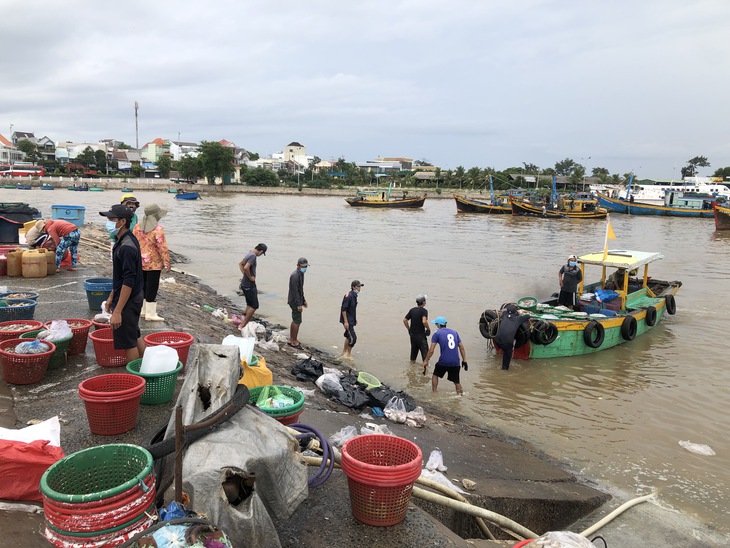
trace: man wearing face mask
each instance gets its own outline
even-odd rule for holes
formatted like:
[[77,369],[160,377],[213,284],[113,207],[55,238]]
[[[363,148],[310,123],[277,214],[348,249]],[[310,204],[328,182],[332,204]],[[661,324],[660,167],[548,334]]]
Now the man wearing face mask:
[[355,332],[355,326],[357,325],[356,310],[358,302],[358,296],[363,285],[358,279],[351,282],[351,290],[345,294],[342,301],[339,322],[343,324],[345,330],[344,335],[345,339],[341,359],[352,360],[352,349],[357,341],[357,336]]
[[[140,207],[140,203],[133,194],[127,193],[122,195],[120,203],[125,206],[132,210],[133,215],[129,230],[133,231],[138,222],[138,217],[136,213],[137,209]],[[115,236],[111,236],[112,242],[116,241],[115,240]]]
[[561,267],[558,274],[558,278],[560,287],[560,291],[558,299],[558,305],[563,305],[573,309],[576,307],[576,296],[578,285],[582,280],[582,272],[577,263],[577,257],[574,255],[570,255],[567,263]]
[[304,275],[308,268],[309,264],[306,258],[300,257],[297,262],[297,268],[290,276],[289,282],[288,303],[292,312],[292,322],[290,326],[290,339],[287,341],[290,346],[297,348],[301,348],[301,344],[298,340],[298,334],[300,326],[302,322],[302,310],[308,306],[304,293]]
[[145,346],[139,327],[139,322],[144,296],[144,282],[140,247],[138,241],[130,229],[134,212],[129,208],[121,204],[116,204],[108,211],[99,214],[108,218],[106,225],[108,233],[116,239],[112,250],[113,270],[113,289],[106,301],[106,308],[111,310],[110,326],[112,330],[115,350],[125,350],[127,362],[143,357]]

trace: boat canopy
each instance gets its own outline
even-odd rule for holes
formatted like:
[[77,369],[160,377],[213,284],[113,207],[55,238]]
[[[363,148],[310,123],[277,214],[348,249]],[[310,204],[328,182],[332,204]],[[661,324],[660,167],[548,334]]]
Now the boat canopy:
[[661,253],[626,250],[609,250],[605,260],[603,251],[595,253],[579,256],[578,260],[584,264],[594,265],[632,270],[650,263],[665,258]]

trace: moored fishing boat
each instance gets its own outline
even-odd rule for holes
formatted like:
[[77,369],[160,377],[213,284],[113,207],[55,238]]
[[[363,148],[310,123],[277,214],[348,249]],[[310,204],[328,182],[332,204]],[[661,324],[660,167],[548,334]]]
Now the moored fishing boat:
[[550,197],[546,197],[543,205],[538,205],[525,199],[512,197],[510,202],[513,215],[549,218],[595,219],[606,219],[608,210],[599,206],[598,201],[591,193],[581,192],[558,196],[556,186],[556,177],[553,175],[552,186],[552,193]]
[[716,230],[730,230],[730,207],[725,207],[720,205],[716,203],[713,203],[713,207],[715,223]]
[[[675,295],[682,285],[681,281],[663,281],[649,277],[649,264],[664,258],[660,253],[625,250],[611,250],[583,255],[577,258],[585,277],[586,265],[595,266],[601,269],[601,278],[585,286],[582,281],[578,289],[581,296],[579,311],[558,305],[556,297],[539,302],[537,298],[527,297],[516,301],[523,314],[530,314],[530,323],[523,323],[517,334],[514,357],[519,359],[536,358],[551,358],[581,355],[607,349],[632,340],[653,328],[668,314],[673,315],[676,311]],[[494,339],[499,325],[499,310],[485,310],[479,321],[480,332],[486,339]],[[616,269],[620,282],[615,290],[608,288],[607,269]],[[640,277],[631,277],[635,271]]]
[[419,208],[423,207],[427,194],[417,197],[408,198],[405,192],[402,198],[391,198],[392,182],[386,190],[358,191],[355,197],[345,199],[350,206],[357,207],[386,208]]
[[186,191],[181,189],[176,192],[175,199],[186,200],[196,200],[200,198],[200,194],[198,192]]
[[671,216],[682,217],[712,218],[714,214],[711,206],[717,198],[710,196],[701,196],[686,195],[680,191],[666,191],[665,205],[658,205],[629,200],[629,201],[618,199],[599,193],[597,198],[602,206],[614,212],[631,215]]
[[489,202],[468,198],[464,196],[453,195],[458,212],[492,214],[512,214],[512,209],[509,201],[510,195],[503,196],[495,195],[492,176],[490,175],[489,179],[490,187],[490,198]]
[[40,187],[41,190],[54,190],[55,188],[54,186],[48,183],[42,183]]

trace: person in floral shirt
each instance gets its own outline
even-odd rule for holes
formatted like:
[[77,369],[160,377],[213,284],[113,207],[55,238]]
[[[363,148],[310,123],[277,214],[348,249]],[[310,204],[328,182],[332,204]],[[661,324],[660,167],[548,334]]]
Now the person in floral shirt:
[[158,223],[167,213],[165,209],[153,203],[144,207],[144,216],[141,222],[134,227],[133,232],[140,244],[144,282],[144,300],[141,317],[148,321],[164,321],[164,318],[157,315],[157,304],[156,299],[162,270],[169,272],[171,267],[169,252],[163,228]]

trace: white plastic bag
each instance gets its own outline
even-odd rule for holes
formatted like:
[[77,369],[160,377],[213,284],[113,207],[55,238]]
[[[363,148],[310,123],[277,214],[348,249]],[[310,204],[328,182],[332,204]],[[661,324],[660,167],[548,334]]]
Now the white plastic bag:
[[259,340],[256,344],[263,350],[275,351],[277,352],[280,350],[278,345],[273,341]]
[[383,410],[386,417],[390,420],[397,423],[405,423],[407,419],[407,414],[404,400],[400,397],[394,395]]
[[422,469],[421,473],[421,477],[432,480],[446,487],[455,492],[462,494],[466,494],[466,491],[462,490],[459,486],[453,483],[442,473],[436,470],[431,471],[427,469]]
[[360,430],[361,435],[381,434],[384,435],[394,435],[392,431],[385,425],[381,425],[373,423],[366,423]]
[[423,425],[427,420],[427,418],[424,410],[421,406],[417,406],[416,408],[411,411],[406,413],[406,417],[408,422],[413,422],[413,425],[419,427]]
[[441,472],[445,472],[448,468],[444,465],[443,460],[443,456],[441,451],[437,449],[431,451],[429,458],[426,465],[426,468],[431,471],[437,470]]
[[176,368],[179,360],[178,354],[176,350],[168,346],[162,345],[146,347],[140,368],[140,373],[149,374],[164,373],[172,371]]
[[53,342],[56,341],[62,340],[73,335],[70,327],[65,320],[55,320],[51,322],[49,329],[39,332],[37,338]]
[[705,456],[713,456],[717,454],[714,451],[709,445],[693,443],[688,440],[681,440],[677,443],[682,447],[693,453]]
[[238,346],[240,354],[240,359],[249,363],[251,361],[256,340],[255,338],[251,337],[244,338],[233,335],[228,335],[223,339],[221,344],[225,346]]
[[585,537],[569,531],[552,531],[542,535],[528,544],[528,546],[540,547],[581,548],[595,548],[595,544]]
[[243,337],[252,337],[257,338],[257,333],[265,333],[265,327],[257,322],[250,321],[242,330],[241,328],[241,333]]
[[319,377],[315,382],[317,386],[325,395],[330,396],[342,392],[343,389],[338,376],[332,373],[325,373]]
[[330,436],[329,440],[334,446],[341,447],[345,444],[344,443],[358,435],[355,426],[349,425],[344,427],[338,432]]

